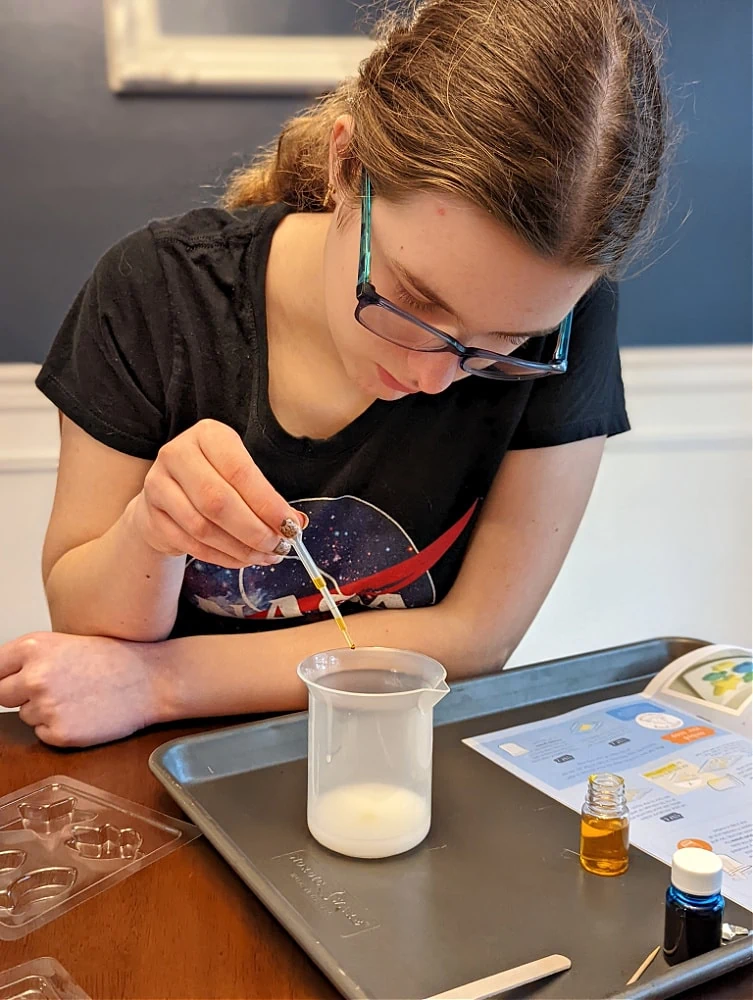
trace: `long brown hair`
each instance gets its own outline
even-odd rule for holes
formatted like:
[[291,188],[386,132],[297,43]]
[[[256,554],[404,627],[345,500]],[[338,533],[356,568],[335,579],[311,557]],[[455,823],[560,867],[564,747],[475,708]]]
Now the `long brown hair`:
[[362,166],[369,172],[375,195],[398,201],[417,190],[438,189],[474,203],[514,231],[543,256],[613,274],[646,223],[646,211],[661,177],[668,141],[668,119],[660,73],[660,30],[639,0],[417,0],[407,13],[386,15],[377,30],[378,45],[354,76],[283,127],[278,139],[252,165],[232,175],[223,202],[230,211],[252,204],[283,202],[303,211],[321,211],[327,207],[329,144],[333,124],[341,113],[353,116],[353,134],[345,156],[339,162],[338,184],[348,197],[358,198]]

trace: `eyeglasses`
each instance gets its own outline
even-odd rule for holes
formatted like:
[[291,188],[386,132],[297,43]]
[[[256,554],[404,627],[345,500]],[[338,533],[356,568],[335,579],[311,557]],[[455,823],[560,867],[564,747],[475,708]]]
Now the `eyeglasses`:
[[468,347],[446,333],[424,322],[377,293],[370,280],[371,264],[371,208],[372,194],[370,177],[363,171],[359,268],[355,319],[370,332],[389,342],[406,349],[423,352],[449,352],[458,356],[461,369],[466,373],[489,379],[513,381],[533,379],[566,372],[568,351],[573,315],[572,309],[559,325],[553,357],[548,364],[515,357],[478,347]]

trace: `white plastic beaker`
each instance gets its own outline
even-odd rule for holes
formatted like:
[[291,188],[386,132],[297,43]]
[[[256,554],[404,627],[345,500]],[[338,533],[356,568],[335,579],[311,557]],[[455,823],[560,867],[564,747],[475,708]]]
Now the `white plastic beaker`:
[[307,821],[311,833],[323,846],[342,854],[363,858],[382,858],[408,851],[426,838],[431,822],[433,707],[449,691],[444,668],[436,661],[419,653],[383,647],[332,650],[307,657],[297,669],[309,692],[308,777]]

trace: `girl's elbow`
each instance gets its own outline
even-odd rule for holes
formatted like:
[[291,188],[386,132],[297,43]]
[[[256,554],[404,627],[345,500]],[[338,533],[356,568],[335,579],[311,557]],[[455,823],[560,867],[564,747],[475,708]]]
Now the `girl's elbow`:
[[439,606],[442,610],[443,627],[449,631],[451,637],[446,666],[450,680],[459,680],[501,671],[519,642],[508,635],[503,623],[486,614],[481,613],[475,608],[464,607],[459,603],[446,598]]

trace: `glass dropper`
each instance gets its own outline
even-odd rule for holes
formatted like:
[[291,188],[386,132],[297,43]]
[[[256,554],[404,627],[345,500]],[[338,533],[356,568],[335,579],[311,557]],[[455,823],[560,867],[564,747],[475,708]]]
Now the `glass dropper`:
[[291,531],[285,531],[284,535],[293,547],[316,588],[320,593],[350,649],[356,648],[337,604],[327,586],[323,575],[303,542],[302,531],[299,525],[290,519],[285,523],[290,525]]

